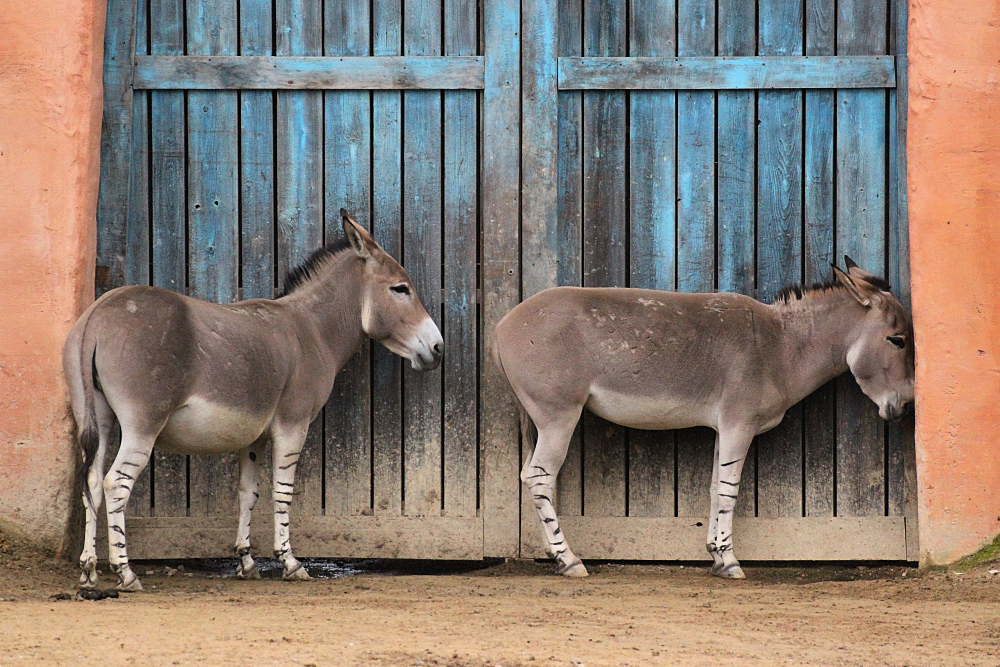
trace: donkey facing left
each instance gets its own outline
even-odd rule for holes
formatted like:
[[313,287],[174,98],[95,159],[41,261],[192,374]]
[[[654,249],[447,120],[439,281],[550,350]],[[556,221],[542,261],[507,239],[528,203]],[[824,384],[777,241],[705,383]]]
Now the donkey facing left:
[[[367,335],[409,361],[415,370],[434,370],[443,356],[443,336],[423,307],[405,270],[341,209],[344,239],[317,251],[287,278],[283,297],[273,300],[254,299],[221,306],[153,287],[135,286],[114,289],[100,298],[75,322],[63,349],[63,362],[84,457],[83,479],[86,528],[79,586],[92,589],[98,580],[96,551],[97,511],[106,496],[110,563],[120,590],[141,591],[141,584],[127,562],[124,512],[132,487],[155,447],[184,455],[240,452],[239,502],[240,512],[235,551],[240,560],[237,575],[243,579],[259,577],[250,549],[250,515],[258,496],[258,458],[270,440],[273,465],[274,551],[286,579],[309,579],[307,572],[291,552],[288,516],[296,467],[309,425],[328,400],[337,374]],[[116,420],[121,426],[121,447],[101,486],[105,457]]]

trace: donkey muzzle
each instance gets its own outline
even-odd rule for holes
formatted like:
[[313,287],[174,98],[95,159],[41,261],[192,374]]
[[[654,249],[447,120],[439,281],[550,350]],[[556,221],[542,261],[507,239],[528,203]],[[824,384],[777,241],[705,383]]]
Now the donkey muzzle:
[[416,342],[411,347],[412,353],[410,358],[412,369],[419,371],[434,370],[439,366],[444,353],[444,342],[439,330],[432,320],[428,317],[421,327],[416,337]]

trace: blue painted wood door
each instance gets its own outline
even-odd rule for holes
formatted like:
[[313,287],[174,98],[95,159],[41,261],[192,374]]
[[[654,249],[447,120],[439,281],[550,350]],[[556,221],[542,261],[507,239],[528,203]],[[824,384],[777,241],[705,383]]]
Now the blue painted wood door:
[[[905,303],[909,298],[904,186],[905,106],[897,94],[905,82],[905,3],[867,0],[531,0],[524,6],[524,131],[523,296],[554,285],[630,286],[683,291],[731,291],[769,300],[785,285],[826,280],[845,254],[892,282]],[[829,384],[790,411],[777,429],[756,439],[741,486],[739,548],[748,559],[916,558],[912,426],[885,425],[849,375]],[[703,522],[708,513],[714,433],[706,428],[669,432],[629,431],[585,414],[560,475],[557,504],[568,538],[582,558],[705,558]],[[543,556],[533,509],[524,503],[521,555]]]
[[[365,344],[342,371],[325,410],[310,428],[297,475],[294,531],[297,553],[306,556],[483,558],[484,538],[516,550],[517,514],[483,516],[484,497],[497,494],[484,477],[480,440],[481,393],[492,390],[489,381],[480,383],[484,322],[495,322],[515,302],[493,299],[481,306],[483,288],[517,279],[516,274],[482,272],[483,263],[502,266],[517,257],[516,243],[481,245],[482,207],[511,221],[487,234],[516,233],[516,203],[503,194],[516,184],[518,154],[503,132],[517,132],[516,49],[506,48],[520,15],[509,0],[498,0],[482,11],[475,0],[378,1],[308,0],[110,0],[106,79],[108,90],[99,228],[98,294],[122,284],[150,284],[219,303],[277,296],[284,275],[313,251],[341,235],[339,210],[343,207],[406,267],[427,309],[441,327],[449,353],[439,372],[417,374],[380,346]],[[235,455],[191,458],[157,451],[132,495],[129,524],[134,558],[227,556],[237,505],[238,468]],[[254,521],[255,547],[268,554],[269,505],[262,502]],[[483,174],[483,151],[494,168]],[[516,463],[516,439],[507,457]],[[482,57],[492,43],[496,58]]]
[[[285,272],[338,232],[337,212],[343,205],[406,265],[446,337],[447,361],[439,373],[416,376],[378,345],[366,345],[344,371],[321,418],[311,428],[298,480],[296,547],[300,555],[469,558],[541,555],[533,508],[522,502],[518,472],[522,453],[512,396],[483,354],[488,331],[517,301],[551,285],[626,285],[689,291],[731,290],[769,300],[783,284],[826,279],[830,263],[845,253],[891,281],[908,302],[905,160],[905,3],[896,0],[465,0],[109,0],[97,292],[125,284],[152,284],[217,301],[273,296]],[[885,427],[849,377],[820,389],[754,445],[739,505],[742,558],[915,558],[912,427]],[[702,559],[713,434],[702,429],[671,433],[627,431],[587,415],[578,430],[560,478],[557,504],[577,553],[589,558]],[[158,453],[134,492],[129,523],[135,557],[225,556],[235,525],[235,459],[194,459]],[[269,512],[262,505],[254,522],[255,545],[267,553]]]

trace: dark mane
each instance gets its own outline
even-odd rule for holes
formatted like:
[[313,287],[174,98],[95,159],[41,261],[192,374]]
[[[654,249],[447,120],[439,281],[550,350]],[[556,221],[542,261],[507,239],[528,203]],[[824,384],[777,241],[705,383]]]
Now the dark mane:
[[[826,291],[843,288],[836,278],[832,278],[822,283],[814,283],[808,286],[795,284],[784,287],[778,292],[771,303],[788,303],[794,300],[801,300],[803,296],[810,293]],[[890,292],[891,287],[889,282],[876,276],[872,276],[864,281],[882,291]]]
[[331,243],[314,251],[302,264],[290,270],[285,279],[282,292],[279,296],[285,296],[293,292],[299,287],[314,278],[321,265],[328,259],[351,247],[346,236],[342,236]]

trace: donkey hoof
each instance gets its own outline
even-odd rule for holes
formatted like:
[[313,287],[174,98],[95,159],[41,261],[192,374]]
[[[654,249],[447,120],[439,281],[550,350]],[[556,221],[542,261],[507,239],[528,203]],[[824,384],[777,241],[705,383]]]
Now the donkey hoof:
[[99,576],[97,571],[95,570],[90,572],[85,571],[81,573],[78,585],[78,588],[88,590],[96,588]]
[[82,571],[80,577],[78,587],[82,589],[94,589],[97,585],[100,573],[97,569],[97,559],[92,557],[80,561],[80,566]]
[[583,563],[579,559],[574,562],[558,567],[556,571],[556,574],[572,578],[580,578],[589,576],[589,574]]
[[262,578],[256,564],[252,565],[249,570],[245,570],[241,564],[238,568],[235,576],[237,579],[246,580],[253,580]]
[[116,587],[117,590],[124,592],[138,592],[143,590],[143,588],[140,581],[136,575],[132,574],[131,580],[126,583],[125,581],[121,581]]
[[282,578],[287,581],[307,581],[312,579],[302,564],[298,562],[296,562],[291,569],[286,569],[283,571]]
[[726,579],[746,579],[745,575],[738,563],[731,563],[733,564],[718,566],[713,566],[712,573],[715,576]]

